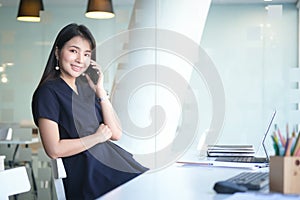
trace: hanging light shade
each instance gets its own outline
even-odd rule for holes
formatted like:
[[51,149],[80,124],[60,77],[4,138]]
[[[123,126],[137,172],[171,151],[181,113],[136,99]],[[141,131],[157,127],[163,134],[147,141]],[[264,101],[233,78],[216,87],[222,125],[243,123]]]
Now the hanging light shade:
[[111,0],[90,0],[88,1],[87,12],[86,10],[85,16],[89,18],[100,19],[108,19],[114,17],[115,15],[113,11],[113,8]]
[[42,0],[20,0],[19,8],[17,18],[17,20],[21,21],[34,22],[40,22],[40,10],[44,10],[43,4]]

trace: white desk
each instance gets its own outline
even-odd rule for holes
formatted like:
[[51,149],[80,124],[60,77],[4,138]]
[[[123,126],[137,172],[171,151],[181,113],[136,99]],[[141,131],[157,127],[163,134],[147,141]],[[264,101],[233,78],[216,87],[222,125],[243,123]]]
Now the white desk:
[[[251,172],[258,171],[268,171],[268,168],[255,169],[245,168],[234,168],[215,166],[210,166],[190,165],[182,166],[175,162],[174,164],[161,170],[157,170],[156,172],[147,172],[113,190],[99,198],[101,200],[128,200],[132,199],[155,200],[175,199],[186,200],[221,200],[229,197],[229,195],[223,194],[217,194],[213,189],[215,182],[227,179],[242,172],[247,171]],[[199,153],[190,149],[179,161],[201,162],[207,158],[205,156],[199,157]]]
[[198,166],[180,166],[176,164],[159,171],[155,172],[146,173],[128,182],[98,199],[105,200],[124,200],[135,199],[152,200],[179,199],[186,200],[184,199],[193,200],[218,200],[227,198],[230,195],[216,194],[213,188],[215,182],[227,179],[239,173],[247,170],[248,169],[233,168],[229,168]]
[[15,144],[20,145],[24,144],[27,145],[37,143],[39,142],[39,138],[38,137],[34,137],[30,140],[0,140],[0,144],[13,144],[11,145]]
[[16,155],[20,145],[27,145],[25,146],[32,144],[38,143],[39,142],[39,138],[38,137],[35,137],[31,138],[31,140],[18,140],[20,139],[12,140],[0,140],[0,146],[1,144],[6,145],[16,145],[16,147],[15,147],[11,163],[10,162],[10,167],[14,167]]

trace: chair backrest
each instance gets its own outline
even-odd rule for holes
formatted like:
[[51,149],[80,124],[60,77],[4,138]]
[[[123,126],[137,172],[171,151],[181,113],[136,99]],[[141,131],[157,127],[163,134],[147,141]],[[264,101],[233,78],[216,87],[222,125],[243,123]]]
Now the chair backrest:
[[12,138],[12,128],[8,127],[1,127],[0,130],[0,140],[11,140]]
[[25,166],[21,166],[23,167],[18,167],[9,169],[2,171],[0,171],[0,199],[2,200],[9,199],[9,196],[22,193],[27,192],[31,189],[31,187],[28,175]]
[[55,188],[57,197],[58,200],[66,200],[64,188],[62,179],[67,177],[65,169],[61,158],[56,158],[58,159],[52,159],[51,162],[52,171]]

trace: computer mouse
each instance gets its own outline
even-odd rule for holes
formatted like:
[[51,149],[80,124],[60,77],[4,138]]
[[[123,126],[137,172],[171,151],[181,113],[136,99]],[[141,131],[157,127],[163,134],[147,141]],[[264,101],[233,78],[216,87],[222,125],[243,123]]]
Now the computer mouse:
[[218,181],[220,182],[216,182],[213,189],[218,193],[227,194],[232,194],[236,192],[246,192],[248,189],[246,187],[239,185],[236,184],[228,181]]

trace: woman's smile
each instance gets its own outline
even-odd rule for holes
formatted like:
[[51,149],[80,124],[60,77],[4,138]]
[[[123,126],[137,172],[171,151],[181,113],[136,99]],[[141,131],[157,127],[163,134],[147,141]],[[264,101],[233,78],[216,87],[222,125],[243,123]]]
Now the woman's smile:
[[76,72],[80,72],[85,68],[83,67],[79,67],[81,66],[71,64],[71,69]]

